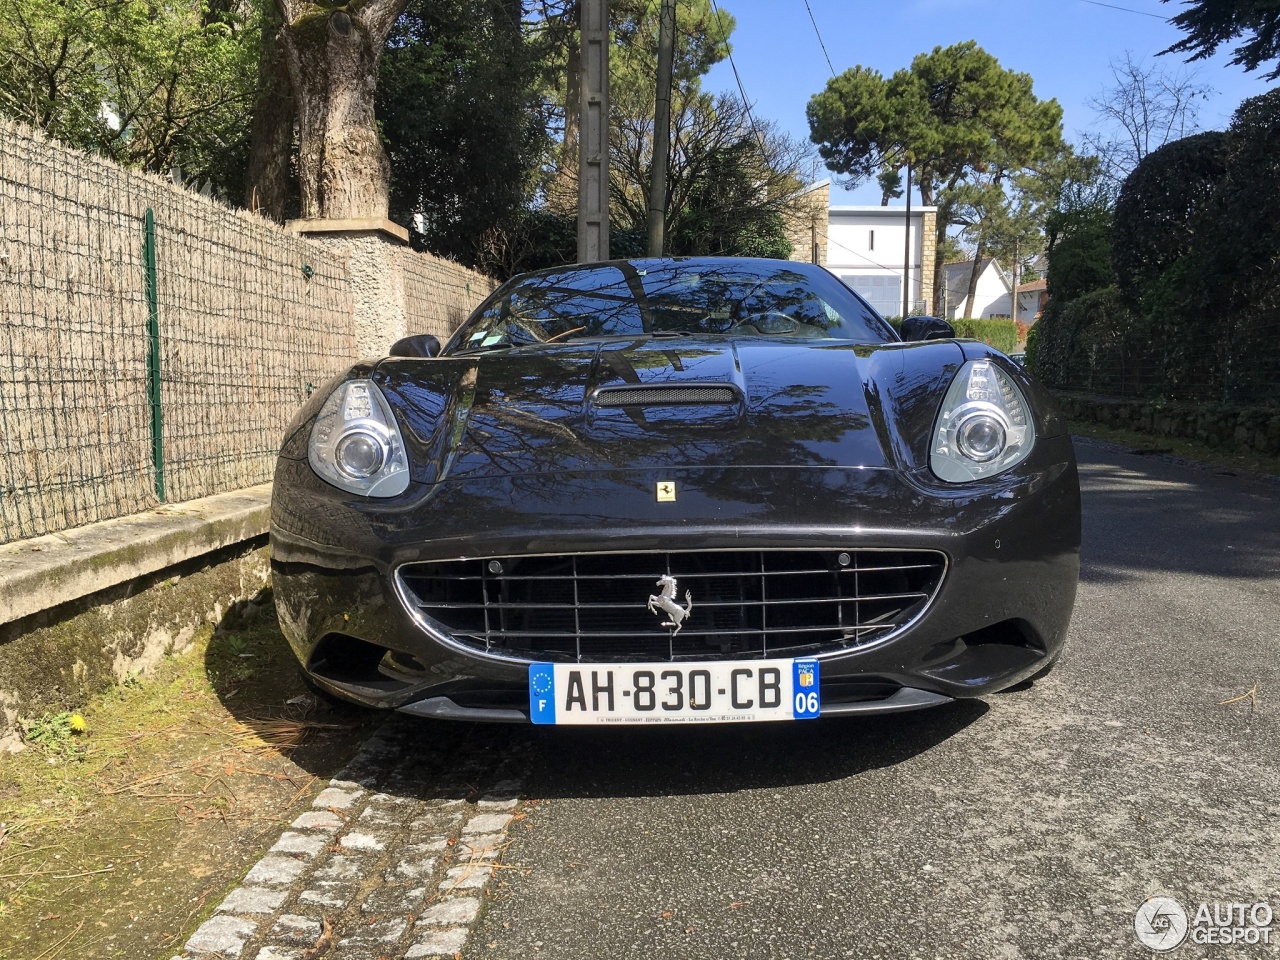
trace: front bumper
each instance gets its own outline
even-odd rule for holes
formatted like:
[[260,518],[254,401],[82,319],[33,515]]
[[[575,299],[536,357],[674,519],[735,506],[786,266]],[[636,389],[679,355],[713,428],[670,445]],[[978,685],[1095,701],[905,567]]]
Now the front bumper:
[[[884,469],[784,468],[603,472],[446,481],[428,488],[412,487],[403,497],[377,503],[345,495],[318,480],[304,461],[279,460],[272,513],[273,584],[282,630],[314,682],[340,696],[374,706],[431,716],[515,721],[527,718],[527,667],[433,638],[412,616],[395,589],[395,570],[407,562],[535,554],[753,549],[932,549],[947,554],[948,572],[932,604],[913,624],[885,643],[822,655],[823,714],[909,709],[1001,690],[1041,671],[1059,656],[1068,628],[1079,573],[1079,484],[1068,437],[1042,440],[1029,461],[993,482],[950,487]],[[657,503],[654,493],[657,482],[674,482],[680,495],[675,503]],[[388,667],[387,650],[405,655]]]

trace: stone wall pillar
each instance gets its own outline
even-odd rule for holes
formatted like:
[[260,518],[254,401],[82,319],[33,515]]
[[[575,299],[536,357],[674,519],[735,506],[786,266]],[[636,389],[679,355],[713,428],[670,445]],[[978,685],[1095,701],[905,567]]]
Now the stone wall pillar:
[[[791,261],[816,262],[823,265],[827,264],[830,187],[828,180],[807,189],[798,199],[794,209],[784,215],[786,236],[792,245]],[[817,248],[817,260],[813,259],[815,243]]]
[[385,218],[363,219],[310,219],[290,221],[286,226],[290,231],[306,236],[347,257],[352,290],[353,320],[358,353],[362,357],[385,356],[391,344],[408,333],[406,319],[407,313],[403,258],[408,242],[408,233],[405,228]]
[[921,296],[925,304],[924,310],[927,315],[940,315],[935,308],[935,292],[937,269],[936,211],[927,211],[922,214],[921,238],[922,252],[920,276],[921,284]]

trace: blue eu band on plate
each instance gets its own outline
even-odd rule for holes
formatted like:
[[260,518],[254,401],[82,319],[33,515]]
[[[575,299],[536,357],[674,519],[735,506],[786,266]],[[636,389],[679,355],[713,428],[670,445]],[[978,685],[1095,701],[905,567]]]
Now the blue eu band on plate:
[[817,660],[772,659],[745,663],[707,662],[620,664],[563,664],[537,663],[529,665],[530,717],[536,724],[620,724],[713,723],[812,719],[820,716],[819,665]]

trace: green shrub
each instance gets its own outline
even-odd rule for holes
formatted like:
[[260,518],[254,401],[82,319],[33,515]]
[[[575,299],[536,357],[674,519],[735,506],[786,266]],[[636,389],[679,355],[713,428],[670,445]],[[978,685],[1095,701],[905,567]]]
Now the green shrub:
[[[1017,325],[1012,319],[994,318],[992,319],[965,319],[950,321],[958,337],[979,340],[986,343],[1007,354],[1016,351],[1019,340]],[[890,316],[884,318],[894,329],[900,332],[902,316]]]
[[1039,323],[1030,327],[1026,336],[1026,346],[1025,351],[1027,368],[1034,371],[1036,368],[1039,351],[1038,339],[1040,327]]
[[1145,324],[1123,301],[1117,287],[1109,287],[1083,295],[1067,303],[1051,300],[1033,331],[1028,346],[1028,365],[1035,375],[1051,386],[1119,396],[1131,395],[1155,375],[1155,365]]
[[[1241,103],[1225,135],[1190,138],[1173,145],[1204,167],[1200,182],[1169,185],[1158,178],[1134,196],[1150,200],[1129,235],[1121,235],[1121,210],[1116,213],[1117,270],[1123,261],[1121,244],[1133,244],[1130,280],[1137,288],[1125,291],[1127,299],[1140,295],[1139,322],[1132,330],[1125,359],[1142,358],[1145,364],[1140,379],[1124,376],[1125,394],[1198,403],[1218,402],[1237,407],[1275,404],[1280,392],[1280,217],[1280,192],[1274,188],[1280,177],[1280,91],[1272,91]],[[1195,169],[1186,165],[1172,172],[1184,181],[1195,177]]]
[[1112,237],[1112,259],[1118,281],[1127,297],[1141,296],[1179,258],[1191,249],[1195,237],[1194,220],[1226,173],[1225,158],[1226,133],[1206,132],[1168,143],[1146,156],[1134,169],[1122,186],[1115,209]]
[[[1125,183],[1114,214],[1114,232],[1104,229],[1111,215],[1102,207],[1057,212],[1049,221],[1048,284],[1051,298],[1028,346],[1028,367],[1050,386],[1096,394],[1203,405],[1217,402],[1235,408],[1276,409],[1280,392],[1280,190],[1280,89],[1243,101],[1225,134],[1202,134],[1167,145],[1146,158]],[[1112,260],[1120,286],[1098,286]],[[1234,427],[1245,434],[1264,429],[1250,422]]]
[[1061,301],[1069,301],[1088,293],[1111,286],[1114,282],[1112,263],[1112,212],[1103,206],[1093,206],[1070,211],[1059,211],[1052,214],[1046,226],[1049,237],[1047,283],[1051,298]]
[[1018,343],[1018,330],[1014,320],[1007,318],[990,318],[986,319],[959,319],[952,322],[958,337],[979,340],[1007,354],[1016,352]]
[[27,745],[37,747],[50,756],[72,757],[83,753],[83,748],[75,742],[77,737],[86,731],[85,719],[78,713],[60,712],[55,714],[45,714],[39,717],[19,720],[18,725],[23,740]]
[[1186,333],[1184,351],[1200,356],[1195,394],[1183,389],[1176,395],[1206,397],[1234,405],[1275,404],[1280,394],[1280,273],[1280,153],[1280,89],[1244,101],[1236,111],[1227,133],[1226,174],[1194,221],[1191,252],[1178,263],[1186,268],[1178,287],[1177,322]]

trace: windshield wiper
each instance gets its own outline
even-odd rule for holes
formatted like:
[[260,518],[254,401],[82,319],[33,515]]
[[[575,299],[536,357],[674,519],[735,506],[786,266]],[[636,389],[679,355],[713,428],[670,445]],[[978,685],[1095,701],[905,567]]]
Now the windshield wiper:
[[510,349],[524,344],[506,341],[487,344],[481,344],[469,347],[453,352],[450,356],[462,356],[490,352],[500,350]]

